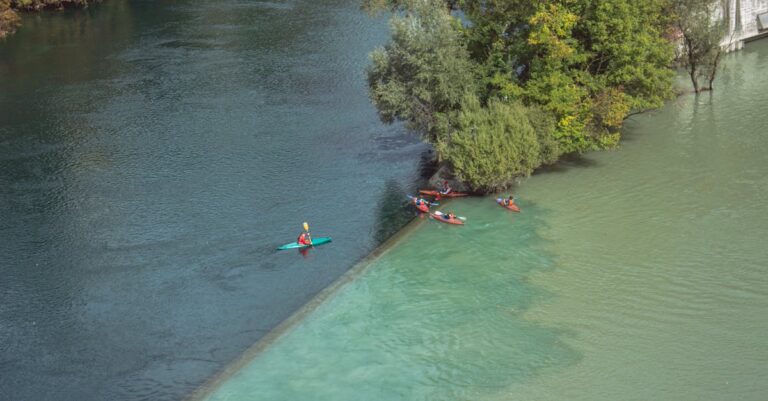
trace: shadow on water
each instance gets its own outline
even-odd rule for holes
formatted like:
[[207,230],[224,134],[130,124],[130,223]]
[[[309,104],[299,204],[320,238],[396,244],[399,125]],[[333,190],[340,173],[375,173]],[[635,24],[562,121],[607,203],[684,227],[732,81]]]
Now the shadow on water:
[[427,181],[435,172],[434,155],[432,149],[426,149],[420,155],[420,159],[418,167],[418,177],[413,184],[415,184],[415,188],[406,188],[401,183],[394,179],[390,179],[386,180],[380,196],[376,209],[376,221],[374,238],[377,244],[382,244],[415,217],[419,215],[409,204],[408,194],[415,195],[421,187],[425,185]]
[[377,244],[382,244],[413,218],[413,215],[407,212],[407,208],[404,207],[406,190],[399,182],[393,179],[387,179],[385,183],[381,196],[375,209],[376,218],[375,231],[374,237]]
[[419,183],[420,185],[426,183],[429,178],[436,172],[437,166],[435,159],[435,151],[432,149],[426,149],[421,155],[419,163],[419,175],[424,181]]
[[553,164],[539,167],[532,175],[537,175],[545,173],[564,173],[572,169],[593,167],[599,164],[596,160],[590,158],[585,154],[571,153],[573,154],[564,155],[560,160]]

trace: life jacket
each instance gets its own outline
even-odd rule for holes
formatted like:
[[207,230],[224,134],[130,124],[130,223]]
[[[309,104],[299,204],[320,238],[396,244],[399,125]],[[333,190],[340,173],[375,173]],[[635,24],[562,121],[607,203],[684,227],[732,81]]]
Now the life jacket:
[[306,233],[301,233],[298,238],[297,241],[299,244],[306,244],[307,242],[306,237]]

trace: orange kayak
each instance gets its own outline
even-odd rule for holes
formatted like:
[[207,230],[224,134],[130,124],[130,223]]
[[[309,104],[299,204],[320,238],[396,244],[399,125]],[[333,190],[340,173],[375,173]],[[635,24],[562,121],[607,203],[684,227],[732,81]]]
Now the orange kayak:
[[429,195],[429,196],[450,198],[455,197],[462,197],[470,195],[466,193],[455,192],[451,192],[447,194],[442,194],[438,191],[434,190],[420,190],[419,192],[424,195]]
[[430,216],[434,219],[448,224],[463,225],[464,225],[464,222],[458,219],[459,218],[449,219],[446,215],[441,212],[438,211],[434,213],[430,213]]
[[521,211],[519,207],[515,204],[513,203],[508,205],[504,205],[503,200],[502,198],[497,198],[496,200],[499,205],[505,208],[514,212],[518,212],[519,213]]
[[428,203],[424,202],[418,206],[415,202],[418,198],[409,195],[408,197],[411,199],[411,204],[415,206],[418,210],[422,212],[427,213],[429,212],[429,207]]

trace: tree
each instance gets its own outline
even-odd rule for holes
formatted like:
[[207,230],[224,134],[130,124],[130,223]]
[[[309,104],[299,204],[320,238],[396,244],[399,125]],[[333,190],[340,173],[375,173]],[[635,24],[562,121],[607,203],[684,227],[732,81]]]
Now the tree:
[[[683,45],[679,60],[686,68],[696,93],[713,89],[713,84],[724,50],[720,44],[726,33],[727,23],[726,19],[719,16],[716,8],[718,3],[708,0],[672,0],[675,13],[675,23],[682,36]],[[703,78],[705,83],[700,82]]]
[[392,39],[385,47],[375,50],[371,55],[372,63],[367,72],[370,97],[376,106],[383,121],[390,123],[396,120],[405,121],[411,129],[424,134],[426,141],[434,142],[447,133],[443,130],[446,126],[444,120],[447,113],[457,109],[464,93],[475,93],[476,79],[474,73],[475,69],[461,40],[457,21],[442,7],[423,1],[416,5],[415,12],[392,18]]
[[[458,175],[474,188],[486,190],[511,183],[510,175],[525,175],[542,163],[552,163],[562,154],[613,147],[618,143],[622,122],[630,113],[658,107],[671,96],[674,50],[666,36],[671,21],[668,16],[669,0],[549,0],[534,2],[519,0],[471,0],[449,1],[407,0],[364,0],[367,8],[395,11],[392,42],[373,54],[373,66],[368,70],[371,96],[384,120],[402,119],[436,146],[438,157],[450,161]],[[538,151],[533,151],[529,136],[509,133],[511,127],[527,130],[527,125],[534,129]],[[499,141],[523,142],[499,145],[501,154],[485,146]],[[482,121],[470,136],[465,120]],[[462,12],[462,24],[449,16],[456,7]],[[513,112],[516,126],[500,110]],[[472,143],[486,150],[472,152],[468,146]],[[477,102],[461,98],[465,93],[472,94]],[[504,165],[512,173],[506,174],[495,169]],[[500,161],[499,154],[510,155],[510,160]],[[471,160],[472,156],[488,160]]]
[[455,124],[450,141],[438,143],[438,149],[453,168],[457,177],[471,186],[473,190],[488,191],[503,189],[513,182],[516,177],[528,175],[541,164],[542,147],[537,137],[537,133],[529,119],[528,110],[520,103],[507,104],[492,98],[486,107],[482,107],[476,95],[467,95],[462,102],[461,107],[453,120]]

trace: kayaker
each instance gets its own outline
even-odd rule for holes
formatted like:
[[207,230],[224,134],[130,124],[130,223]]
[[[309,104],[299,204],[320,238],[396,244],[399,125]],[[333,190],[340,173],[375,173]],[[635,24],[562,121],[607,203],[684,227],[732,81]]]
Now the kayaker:
[[442,189],[439,191],[442,195],[446,195],[450,193],[452,191],[447,180],[444,180],[442,185]]
[[414,197],[413,201],[416,206],[420,206],[426,203],[427,202],[423,199],[419,197]]
[[507,199],[503,199],[502,202],[504,206],[507,206],[514,205],[514,196],[510,194]]
[[312,243],[311,236],[308,227],[308,223],[304,222],[306,223],[303,224],[304,230],[299,236],[297,240],[297,242],[301,245],[311,245]]
[[451,211],[447,213],[447,219],[450,220],[454,220],[456,217],[456,215]]
[[299,236],[297,240],[297,243],[301,245],[311,245],[311,240],[309,234],[305,232],[302,232]]

